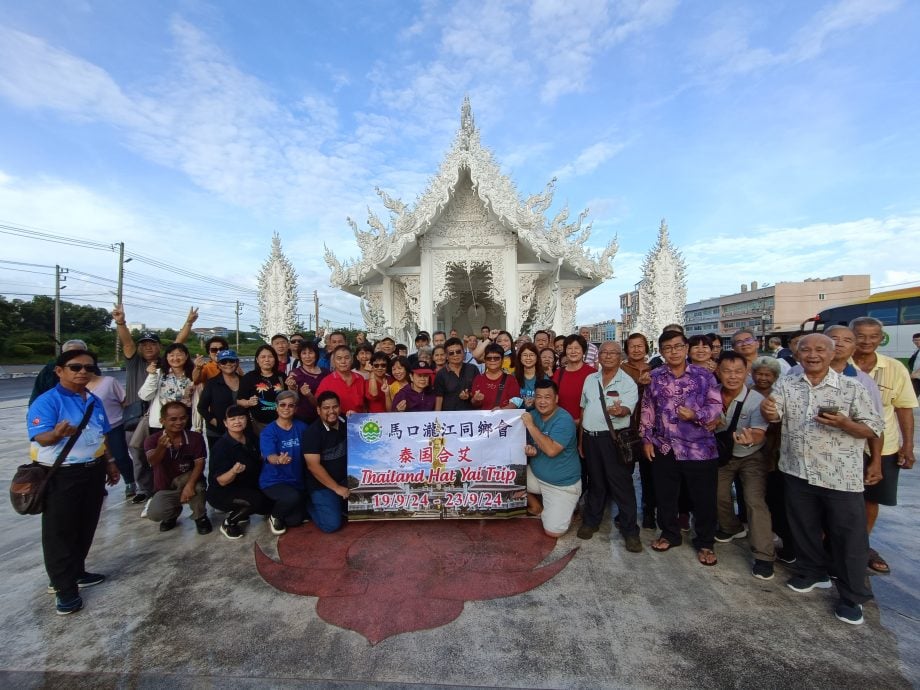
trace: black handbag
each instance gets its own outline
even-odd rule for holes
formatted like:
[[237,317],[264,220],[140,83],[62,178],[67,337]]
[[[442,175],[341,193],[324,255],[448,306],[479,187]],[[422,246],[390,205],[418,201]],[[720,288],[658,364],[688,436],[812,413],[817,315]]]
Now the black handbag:
[[22,465],[17,468],[10,485],[10,498],[13,509],[21,515],[33,515],[42,513],[44,506],[44,497],[48,483],[74,446],[88,423],[92,413],[95,401],[91,400],[76,431],[69,439],[51,467],[49,468],[34,462]]
[[603,387],[601,385],[600,379],[597,382],[600,398],[601,407],[610,434],[619,452],[620,461],[627,465],[635,462],[638,451],[639,439],[637,434],[630,427],[617,431],[614,429],[607,410]]
[[728,464],[731,460],[733,456],[734,440],[734,433],[737,427],[743,405],[747,397],[748,393],[746,390],[744,398],[741,401],[736,403],[736,408],[728,428],[715,434],[718,453],[718,464],[720,467]]

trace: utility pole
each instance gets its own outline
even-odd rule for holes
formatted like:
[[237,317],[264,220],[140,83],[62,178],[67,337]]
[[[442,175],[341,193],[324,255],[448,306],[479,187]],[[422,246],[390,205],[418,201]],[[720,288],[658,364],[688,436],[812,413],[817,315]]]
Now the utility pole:
[[314,306],[314,314],[315,322],[317,330],[318,330],[320,322],[319,315],[319,305],[318,294],[315,289],[313,294]]
[[236,334],[235,347],[238,355],[239,355],[240,341],[240,334],[239,321],[241,309],[241,304],[237,299],[235,308],[236,328]]
[[[118,242],[119,251],[117,279],[117,288],[116,305],[122,305],[123,299],[124,263],[124,242]],[[115,364],[118,365],[120,363],[122,346],[120,338],[118,335],[116,326],[115,343]]]
[[55,293],[54,316],[54,330],[55,352],[59,356],[61,352],[61,301],[60,294],[62,287],[61,283],[67,279],[65,275],[69,270],[56,265],[55,268]]

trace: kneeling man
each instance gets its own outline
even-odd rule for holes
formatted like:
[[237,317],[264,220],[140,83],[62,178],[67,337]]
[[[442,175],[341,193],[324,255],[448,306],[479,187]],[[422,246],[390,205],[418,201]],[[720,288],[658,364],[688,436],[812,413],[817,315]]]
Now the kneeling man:
[[325,391],[317,396],[318,419],[303,433],[302,448],[309,472],[306,478],[309,496],[308,510],[311,518],[322,532],[333,532],[341,528],[347,499],[350,493],[347,483],[346,421],[340,414],[340,400],[334,391]]
[[[569,413],[558,407],[558,392],[555,383],[550,380],[541,380],[535,384],[534,409],[521,418],[532,442],[525,447],[525,454],[530,458],[527,471],[528,508],[531,513],[540,515],[545,533],[552,538],[562,536],[569,528],[572,515],[581,493],[581,470],[577,447],[577,432],[575,422]],[[542,495],[542,506],[537,496]]]

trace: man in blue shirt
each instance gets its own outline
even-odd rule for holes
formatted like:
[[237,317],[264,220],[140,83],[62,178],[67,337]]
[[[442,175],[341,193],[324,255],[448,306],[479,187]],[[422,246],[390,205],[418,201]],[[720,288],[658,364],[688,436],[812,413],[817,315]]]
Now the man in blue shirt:
[[524,414],[522,420],[532,442],[525,446],[525,453],[530,459],[527,472],[528,512],[540,516],[546,535],[555,538],[561,536],[568,530],[573,512],[581,494],[581,470],[577,447],[577,435],[576,424],[569,413],[558,407],[558,392],[555,383],[550,380],[540,380],[535,385],[534,410]]
[[33,461],[51,467],[71,436],[78,434],[78,427],[89,405],[93,405],[87,424],[65,459],[47,485],[42,516],[42,549],[51,589],[56,593],[56,610],[59,615],[67,615],[80,610],[84,606],[79,590],[105,581],[105,575],[86,572],[85,561],[92,543],[101,510],[106,478],[110,486],[120,481],[120,475],[106,448],[104,436],[110,429],[102,402],[85,388],[96,366],[94,355],[84,350],[71,350],[61,354],[56,362],[55,373],[60,381],[55,387],[39,396],[28,408],[27,422]]

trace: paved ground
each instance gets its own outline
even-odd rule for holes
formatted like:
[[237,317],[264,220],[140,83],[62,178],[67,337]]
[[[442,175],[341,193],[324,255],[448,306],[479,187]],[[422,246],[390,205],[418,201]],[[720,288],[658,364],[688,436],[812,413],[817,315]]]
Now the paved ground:
[[[560,540],[543,563],[550,563],[579,548],[567,566],[548,582],[517,596],[466,603],[460,616],[442,627],[390,636],[373,646],[358,633],[328,624],[316,612],[316,598],[284,593],[265,582],[256,570],[254,544],[277,559],[277,542],[261,519],[254,519],[245,538],[232,543],[217,533],[199,537],[187,515],[172,533],[160,534],[154,523],[139,519],[139,509],[120,500],[120,486],[107,501],[90,560],[91,569],[109,574],[109,582],[85,592],[86,610],[69,617],[55,616],[42,565],[38,518],[17,516],[5,501],[0,502],[0,551],[4,586],[0,592],[0,624],[5,634],[0,650],[0,687],[255,687],[360,688],[475,687],[679,688],[714,687],[773,688],[920,688],[920,561],[914,528],[920,496],[920,470],[902,474],[900,507],[882,510],[874,543],[890,562],[894,575],[871,578],[876,600],[866,608],[866,625],[854,628],[832,618],[834,595],[826,590],[800,595],[786,589],[783,568],[772,582],[761,582],[750,577],[746,541],[716,547],[721,562],[715,569],[698,566],[688,546],[663,554],[628,554],[607,526],[589,542],[580,541],[571,533]],[[6,487],[16,465],[26,457],[23,402],[0,402],[0,481]],[[646,544],[654,534],[643,531]]]

